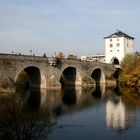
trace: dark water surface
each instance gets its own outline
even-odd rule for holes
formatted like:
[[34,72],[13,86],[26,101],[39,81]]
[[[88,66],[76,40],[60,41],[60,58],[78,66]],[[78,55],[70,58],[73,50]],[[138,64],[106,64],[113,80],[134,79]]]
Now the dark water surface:
[[[17,127],[22,128],[20,136],[23,134],[23,130],[27,128],[23,125],[27,124],[27,120],[25,119],[30,114],[34,113],[34,117],[38,114],[36,119],[33,118],[28,120],[29,125],[30,120],[32,122],[36,122],[36,126],[33,126],[34,136],[41,132],[46,135],[43,137],[36,136],[36,139],[62,140],[100,140],[104,139],[117,140],[125,140],[140,139],[140,96],[133,91],[123,90],[119,90],[118,87],[106,88],[104,84],[95,88],[78,88],[72,87],[63,89],[62,91],[56,90],[35,90],[31,89],[27,91],[21,92],[17,94],[16,99],[14,96],[14,101],[18,102],[18,104],[22,104],[21,112],[25,112],[21,116],[26,120],[24,121],[20,118],[20,124],[22,124]],[[43,128],[46,127],[48,131],[41,131],[37,128]],[[1,103],[6,102],[6,100],[2,99],[5,95],[1,95]],[[5,138],[1,133],[5,133],[5,127],[0,134],[1,138]],[[49,123],[42,123],[43,125],[39,123],[45,120],[49,120]],[[18,108],[16,105],[16,116],[21,114],[17,112]],[[4,122],[1,117],[1,127]],[[1,110],[0,116],[4,115],[1,108]],[[31,136],[30,139],[35,139],[35,137]],[[11,103],[7,103],[7,106],[12,104]],[[12,120],[16,118],[13,116]],[[9,114],[12,115],[13,111]],[[35,123],[32,123],[31,127]],[[49,124],[49,129],[47,128]],[[34,131],[37,129],[39,131]]]

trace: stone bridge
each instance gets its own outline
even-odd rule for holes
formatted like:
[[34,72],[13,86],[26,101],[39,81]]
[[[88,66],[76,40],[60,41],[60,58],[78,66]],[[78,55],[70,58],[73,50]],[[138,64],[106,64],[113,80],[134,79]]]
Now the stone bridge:
[[61,87],[70,85],[77,86],[89,86],[102,83],[108,83],[108,84],[113,81],[116,81],[114,77],[113,77],[115,70],[113,65],[104,63],[96,62],[91,62],[76,60],[65,60],[67,59],[62,60],[55,58],[51,57],[31,56],[24,55],[4,54],[0,54],[0,88],[15,87],[21,86],[26,87],[30,86],[31,87],[48,88],[57,87]]

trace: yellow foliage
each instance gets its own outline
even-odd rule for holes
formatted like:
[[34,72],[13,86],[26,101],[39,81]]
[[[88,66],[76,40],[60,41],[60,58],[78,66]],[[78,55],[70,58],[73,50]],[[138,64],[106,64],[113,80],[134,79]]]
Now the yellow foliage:
[[140,76],[140,57],[138,53],[133,53],[135,54],[130,54],[126,56],[123,60],[121,64],[122,69],[122,73],[120,77],[120,81],[121,83],[125,83],[126,85],[133,86],[138,86],[139,84],[138,85],[140,77],[139,74]]

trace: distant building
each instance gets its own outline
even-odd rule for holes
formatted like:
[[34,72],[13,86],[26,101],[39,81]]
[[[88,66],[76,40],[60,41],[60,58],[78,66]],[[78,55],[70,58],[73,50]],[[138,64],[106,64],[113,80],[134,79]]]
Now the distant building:
[[135,38],[130,36],[126,34],[121,31],[117,30],[118,31],[106,37],[104,37],[105,43],[105,62],[108,63],[116,64],[120,64],[122,60],[126,54],[129,54],[134,52],[134,45],[133,41]]
[[105,63],[105,55],[100,55],[96,54],[98,55],[91,55],[85,56],[81,56],[81,60],[88,61],[100,62]]
[[81,56],[81,58],[80,59],[84,61],[87,61],[88,57],[89,56]]

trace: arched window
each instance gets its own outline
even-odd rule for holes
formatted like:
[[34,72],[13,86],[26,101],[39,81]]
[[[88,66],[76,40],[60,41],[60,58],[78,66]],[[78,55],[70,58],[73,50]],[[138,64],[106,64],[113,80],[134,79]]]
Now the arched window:
[[117,58],[113,58],[111,61],[111,63],[115,65],[119,65],[119,60]]

